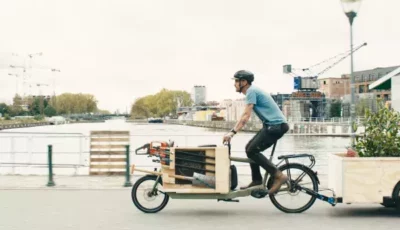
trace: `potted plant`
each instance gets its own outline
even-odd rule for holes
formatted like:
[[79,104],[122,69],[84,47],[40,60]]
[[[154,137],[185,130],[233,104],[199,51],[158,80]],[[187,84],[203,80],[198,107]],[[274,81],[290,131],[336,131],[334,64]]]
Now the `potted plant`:
[[[342,198],[344,203],[383,203],[386,197],[391,198],[395,187],[400,180],[400,138],[399,134],[400,114],[392,109],[386,108],[383,103],[379,100],[377,111],[373,112],[367,110],[365,114],[365,120],[363,123],[365,130],[361,135],[357,136],[354,146],[348,149],[347,153],[338,153],[330,154],[329,159],[329,186],[336,192],[337,196]],[[359,127],[354,126],[355,130]]]
[[[349,149],[349,156],[353,156],[353,155],[361,157],[400,157],[400,137],[399,133],[400,117],[400,113],[392,109],[387,108],[382,101],[378,100],[378,109],[376,113],[372,113],[370,110],[366,110],[365,115],[366,120],[362,123],[365,128],[365,130],[362,136],[356,136],[356,142],[354,147]],[[357,130],[357,125],[354,125],[355,130]]]

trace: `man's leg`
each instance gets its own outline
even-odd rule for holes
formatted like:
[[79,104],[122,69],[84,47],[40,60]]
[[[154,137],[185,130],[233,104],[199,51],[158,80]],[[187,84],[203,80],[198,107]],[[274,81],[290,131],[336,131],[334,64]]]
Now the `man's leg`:
[[[250,163],[250,166],[252,178],[252,182],[249,186],[251,186],[258,185],[262,183],[262,176],[260,171],[260,167],[258,164],[254,163]],[[253,145],[254,140],[258,139],[257,138],[257,136],[261,135],[262,130],[260,130],[247,144],[245,148],[247,156],[247,157],[251,159],[249,156],[248,152],[247,154],[247,148],[248,150],[249,146]],[[248,186],[244,186],[246,187],[241,187],[241,189],[247,188]]]
[[273,145],[277,139],[272,134],[268,133],[267,127],[263,127],[249,142],[246,146],[246,153],[249,158],[256,162],[255,164],[250,164],[251,169],[252,173],[252,182],[247,186],[240,188],[243,189],[262,184],[262,176],[260,170],[260,166],[264,168],[268,172],[274,176],[277,170],[276,166],[271,163],[261,152]]
[[[269,194],[273,194],[277,192],[281,186],[283,184],[288,181],[288,177],[285,175],[279,170],[277,170],[275,174],[276,175],[273,175],[274,180],[272,185],[270,189],[269,190]],[[270,133],[273,133],[276,138],[276,140],[280,139],[289,129],[289,128],[288,124],[284,123],[279,126],[276,126],[270,130]]]

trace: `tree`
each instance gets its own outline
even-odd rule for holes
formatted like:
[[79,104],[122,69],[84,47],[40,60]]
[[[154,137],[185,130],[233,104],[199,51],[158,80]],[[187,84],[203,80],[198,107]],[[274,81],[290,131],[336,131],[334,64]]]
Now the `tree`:
[[56,109],[50,105],[46,105],[48,106],[44,109],[44,113],[47,117],[51,117],[56,115],[57,113]]
[[361,98],[356,104],[356,116],[365,116],[365,115],[367,111],[374,112],[376,111],[377,99],[373,98],[375,99],[365,98]]
[[341,117],[341,111],[342,103],[340,101],[336,100],[335,100],[331,103],[330,112],[330,116],[333,117]]
[[8,105],[4,103],[0,103],[0,114],[2,114],[2,116],[5,116],[5,114],[9,114],[9,110],[10,110]]
[[148,95],[138,99],[135,101],[131,108],[131,117],[134,118],[162,117],[167,116],[170,114],[175,114],[178,107],[183,106],[190,106],[192,103],[189,93],[184,91],[175,91],[164,89],[154,95]]
[[23,102],[22,97],[17,94],[16,94],[13,99],[13,103],[9,108],[9,115],[12,116],[16,116],[23,115],[25,114],[22,108],[22,106]]
[[55,108],[58,114],[69,114],[80,113],[78,114],[85,113],[90,113],[95,112],[98,110],[97,106],[97,102],[96,98],[92,95],[88,94],[80,94],[65,93],[56,97],[55,100],[50,100],[50,102],[51,106]]

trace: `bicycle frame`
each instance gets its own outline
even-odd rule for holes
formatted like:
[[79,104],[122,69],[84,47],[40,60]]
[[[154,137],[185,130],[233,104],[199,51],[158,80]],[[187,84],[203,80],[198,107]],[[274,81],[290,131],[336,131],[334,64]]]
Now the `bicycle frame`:
[[[263,178],[261,185],[255,186],[249,188],[236,190],[232,190],[225,194],[213,193],[186,193],[166,192],[158,191],[165,194],[166,194],[170,197],[176,199],[214,199],[226,201],[233,201],[238,202],[238,200],[233,200],[234,198],[250,196],[251,195],[257,198],[261,198],[265,197],[268,193],[267,185],[267,181],[269,177],[269,173],[266,171]],[[288,172],[290,183],[289,189],[281,189],[278,191],[288,191],[292,189],[292,185],[295,190],[302,191],[309,195],[317,198],[317,199],[325,201],[329,203],[333,206],[336,206],[337,200],[333,190],[333,197],[328,197],[319,193],[318,192],[304,187],[297,184],[307,173],[303,172],[297,180],[293,182],[291,179],[290,169]],[[279,167],[283,161],[287,162],[283,165],[289,165],[289,159],[295,158],[308,157],[311,161],[311,165],[305,167],[312,171],[311,169],[315,164],[315,159],[313,155],[307,154],[293,154],[291,155],[286,155],[280,156],[276,159],[280,160],[275,166]],[[229,153],[229,158],[231,162],[239,162],[251,164],[256,162],[248,158],[238,157],[231,157],[231,147],[228,143]],[[161,174],[158,174],[152,189],[154,191],[161,178]],[[276,141],[273,146],[269,160],[272,162],[276,146]],[[316,174],[315,175],[316,179],[319,185],[319,180]],[[161,173],[161,169],[157,171]]]

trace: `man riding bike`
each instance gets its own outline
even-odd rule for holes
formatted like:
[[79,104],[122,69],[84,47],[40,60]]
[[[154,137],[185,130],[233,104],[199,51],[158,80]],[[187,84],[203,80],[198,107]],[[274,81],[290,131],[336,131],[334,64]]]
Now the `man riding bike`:
[[237,92],[242,93],[246,96],[246,107],[240,119],[232,130],[223,137],[223,143],[229,142],[234,135],[243,128],[250,118],[252,111],[254,111],[263,124],[263,128],[248,142],[245,148],[247,157],[253,160],[257,164],[250,164],[252,176],[252,181],[248,186],[240,187],[244,189],[262,184],[262,176],[260,170],[260,166],[274,177],[274,182],[268,193],[273,195],[289,178],[284,174],[264,156],[261,152],[265,150],[271,146],[285,134],[289,129],[286,119],[276,103],[271,96],[252,84],[254,80],[254,74],[245,70],[241,70],[234,73],[235,87]]

